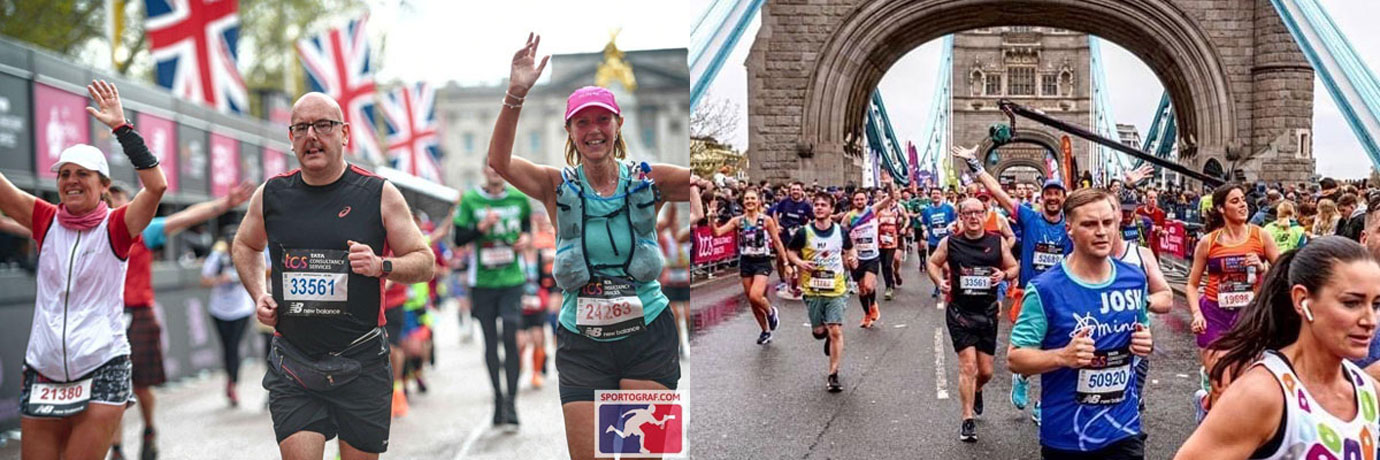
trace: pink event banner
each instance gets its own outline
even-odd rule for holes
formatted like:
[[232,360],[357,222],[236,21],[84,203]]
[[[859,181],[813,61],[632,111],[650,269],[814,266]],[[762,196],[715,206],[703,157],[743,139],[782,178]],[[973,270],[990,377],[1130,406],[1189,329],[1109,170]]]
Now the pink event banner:
[[270,148],[264,148],[262,156],[263,168],[263,176],[265,181],[272,178],[277,175],[287,171],[287,160],[284,153]]
[[215,133],[210,133],[210,163],[211,167],[210,188],[211,195],[218,198],[226,196],[239,180],[239,140]]
[[167,192],[178,192],[178,175],[177,134],[176,125],[170,120],[142,112],[137,114],[136,129],[144,139],[147,146],[153,155],[158,158],[168,184]]
[[693,231],[694,251],[692,263],[696,265],[723,261],[737,256],[735,234],[731,233],[720,236],[715,236],[709,226],[696,226]]
[[73,145],[90,143],[90,129],[86,119],[88,115],[85,111],[86,97],[35,82],[34,89],[35,100],[34,123],[36,140],[35,147],[35,165],[38,177],[44,179],[53,179],[57,175],[49,170],[57,161],[62,151]]

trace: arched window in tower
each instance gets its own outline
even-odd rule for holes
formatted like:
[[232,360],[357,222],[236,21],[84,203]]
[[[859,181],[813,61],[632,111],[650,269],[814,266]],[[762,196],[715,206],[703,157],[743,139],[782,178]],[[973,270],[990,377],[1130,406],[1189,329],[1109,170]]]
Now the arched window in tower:
[[1059,90],[1060,94],[1069,95],[1075,94],[1073,83],[1073,74],[1071,70],[1066,69],[1059,73]]

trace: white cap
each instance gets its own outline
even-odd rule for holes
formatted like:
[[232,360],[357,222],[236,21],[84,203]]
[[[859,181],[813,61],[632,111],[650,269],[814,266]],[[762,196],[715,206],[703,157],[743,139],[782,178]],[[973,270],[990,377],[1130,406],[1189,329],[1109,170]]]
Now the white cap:
[[57,173],[64,164],[69,163],[73,163],[86,169],[99,172],[105,177],[110,178],[110,172],[108,164],[104,154],[100,150],[93,146],[84,144],[78,144],[67,148],[61,152],[59,161],[50,168],[51,172]]

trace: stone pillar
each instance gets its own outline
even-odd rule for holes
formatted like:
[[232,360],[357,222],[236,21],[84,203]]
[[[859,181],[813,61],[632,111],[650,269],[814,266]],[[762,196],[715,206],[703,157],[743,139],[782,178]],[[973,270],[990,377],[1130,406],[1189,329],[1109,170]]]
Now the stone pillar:
[[772,0],[763,5],[761,24],[747,60],[749,112],[749,141],[752,159],[749,175],[755,181],[765,180],[780,182],[798,179],[808,183],[818,179],[821,184],[840,185],[849,180],[861,183],[861,158],[856,155],[847,155],[842,142],[817,145],[805,144],[801,138],[803,114],[811,72],[820,58],[819,51],[843,17],[852,12],[856,0],[834,0],[827,2],[808,0]]
[[1311,130],[1313,91],[1313,70],[1292,36],[1285,27],[1278,13],[1268,0],[1255,0],[1254,56],[1251,69],[1252,81],[1252,98],[1250,151],[1252,168],[1247,170],[1257,174],[1248,174],[1248,180],[1281,181],[1309,181],[1315,169],[1315,161],[1311,155],[1311,145],[1299,145],[1312,142]]

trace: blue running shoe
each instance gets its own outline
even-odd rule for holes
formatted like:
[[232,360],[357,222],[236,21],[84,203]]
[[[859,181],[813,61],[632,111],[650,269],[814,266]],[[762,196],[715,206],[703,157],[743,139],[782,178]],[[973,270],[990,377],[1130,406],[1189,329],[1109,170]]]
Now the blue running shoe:
[[1028,403],[1028,391],[1029,385],[1028,378],[1019,374],[1013,374],[1012,379],[1012,387],[1010,395],[1010,402],[1019,410],[1024,410]]
[[771,308],[767,318],[770,331],[774,331],[778,329],[779,323],[779,317],[777,308],[773,306]]
[[1037,401],[1032,411],[1031,418],[1034,423],[1038,426],[1042,425],[1041,424],[1041,404]]

